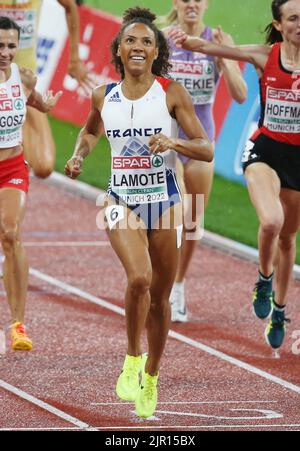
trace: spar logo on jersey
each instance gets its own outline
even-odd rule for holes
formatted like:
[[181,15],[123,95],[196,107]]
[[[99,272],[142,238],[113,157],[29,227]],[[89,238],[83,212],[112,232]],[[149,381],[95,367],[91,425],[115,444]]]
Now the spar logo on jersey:
[[299,102],[300,100],[300,90],[284,90],[280,89],[268,88],[267,95],[267,96],[270,100],[274,100],[292,102]]
[[16,110],[22,110],[24,107],[24,101],[21,99],[15,99],[14,102],[14,106]]
[[212,63],[210,63],[206,65],[204,71],[207,75],[211,75],[213,72],[213,67]]
[[20,87],[19,85],[12,85],[11,88],[12,92],[12,96],[15,97],[19,97],[21,96]]
[[172,61],[172,68],[171,70],[173,73],[190,74],[202,75],[204,71],[204,64],[202,63],[195,63],[180,61]]
[[11,99],[3,100],[0,99],[0,111],[3,112],[8,111],[12,111],[13,109],[12,101]]
[[6,88],[0,88],[0,99],[7,99],[7,97],[8,97]]
[[158,168],[162,166],[164,162],[164,161],[163,157],[159,155],[156,155],[152,157],[152,166],[156,168]]
[[128,157],[121,156],[119,157],[114,157],[113,160],[113,169],[119,169],[128,170],[137,169],[142,170],[151,168],[151,161],[150,156],[131,156],[133,157],[128,156]]

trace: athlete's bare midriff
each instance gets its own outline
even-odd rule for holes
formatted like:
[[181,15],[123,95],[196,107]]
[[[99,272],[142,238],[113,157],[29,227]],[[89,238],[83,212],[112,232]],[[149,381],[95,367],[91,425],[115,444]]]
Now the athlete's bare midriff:
[[12,158],[17,156],[23,152],[23,149],[21,145],[17,146],[9,148],[0,148],[0,161],[3,161],[7,159]]

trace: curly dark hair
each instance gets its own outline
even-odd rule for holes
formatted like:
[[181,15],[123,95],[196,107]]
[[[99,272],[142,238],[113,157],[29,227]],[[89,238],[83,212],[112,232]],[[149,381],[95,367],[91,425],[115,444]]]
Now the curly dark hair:
[[166,39],[161,31],[156,26],[153,22],[156,20],[156,15],[146,8],[134,7],[126,10],[123,15],[123,21],[122,26],[119,32],[112,42],[111,46],[112,62],[116,68],[117,72],[121,74],[123,80],[125,76],[124,67],[120,57],[117,54],[120,43],[124,32],[127,27],[133,24],[141,23],[144,24],[152,30],[155,36],[156,44],[158,51],[158,56],[156,60],[154,60],[152,67],[152,74],[159,76],[167,76],[171,66],[169,62],[169,48]]

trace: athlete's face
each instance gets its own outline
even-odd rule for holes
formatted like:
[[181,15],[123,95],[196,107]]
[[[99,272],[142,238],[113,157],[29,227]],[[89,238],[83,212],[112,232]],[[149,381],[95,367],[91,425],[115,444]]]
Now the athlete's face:
[[18,48],[18,34],[17,30],[13,29],[9,30],[4,29],[0,29],[0,70],[5,70],[9,69],[11,63],[15,55]]
[[173,0],[173,5],[177,12],[178,20],[178,24],[186,24],[190,25],[197,24],[202,20],[205,12],[208,6],[208,0]]
[[290,42],[295,45],[300,46],[300,0],[289,0],[281,6],[281,21],[273,21],[275,28],[282,33],[283,39]]
[[127,71],[135,75],[139,75],[151,71],[154,59],[156,59],[158,55],[158,49],[156,45],[156,40],[154,32],[144,24],[139,23],[137,24],[133,24],[127,27],[124,31],[118,51],[118,53],[124,66],[125,72]]

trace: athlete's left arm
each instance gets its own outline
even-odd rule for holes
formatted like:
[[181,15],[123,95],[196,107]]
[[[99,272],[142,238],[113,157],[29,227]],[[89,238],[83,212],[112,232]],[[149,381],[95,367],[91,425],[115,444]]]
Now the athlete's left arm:
[[47,91],[47,93],[42,96],[39,92],[35,90],[35,86],[37,81],[36,77],[32,71],[28,69],[20,68],[20,72],[21,80],[24,91],[27,98],[27,105],[35,108],[40,111],[44,113],[48,112],[55,106],[62,94],[62,91],[57,92],[54,96],[52,91]]
[[77,7],[75,0],[57,0],[65,10],[67,25],[69,34],[70,50],[70,57],[68,71],[69,75],[77,80],[79,84],[83,87],[85,91],[89,91],[93,86],[92,77],[88,74],[88,70],[84,64],[80,59],[79,54],[79,32],[80,28],[79,23],[79,17]]
[[197,116],[190,96],[186,89],[177,82],[174,81],[169,84],[167,92],[167,103],[170,113],[176,120],[188,138],[188,140],[185,140],[177,138],[167,137],[162,134],[153,135],[150,140],[150,150],[154,153],[158,153],[163,152],[169,149],[172,149],[192,159],[205,161],[209,162],[213,160],[213,145],[209,140],[206,133]]
[[[217,63],[218,68],[224,77],[228,90],[232,98],[239,103],[243,103],[246,99],[247,95],[247,85],[244,79],[241,71],[237,62],[228,59],[218,58]],[[219,26],[215,31],[214,39],[217,44],[221,44],[231,46],[235,44],[232,38],[229,34],[223,32]]]

